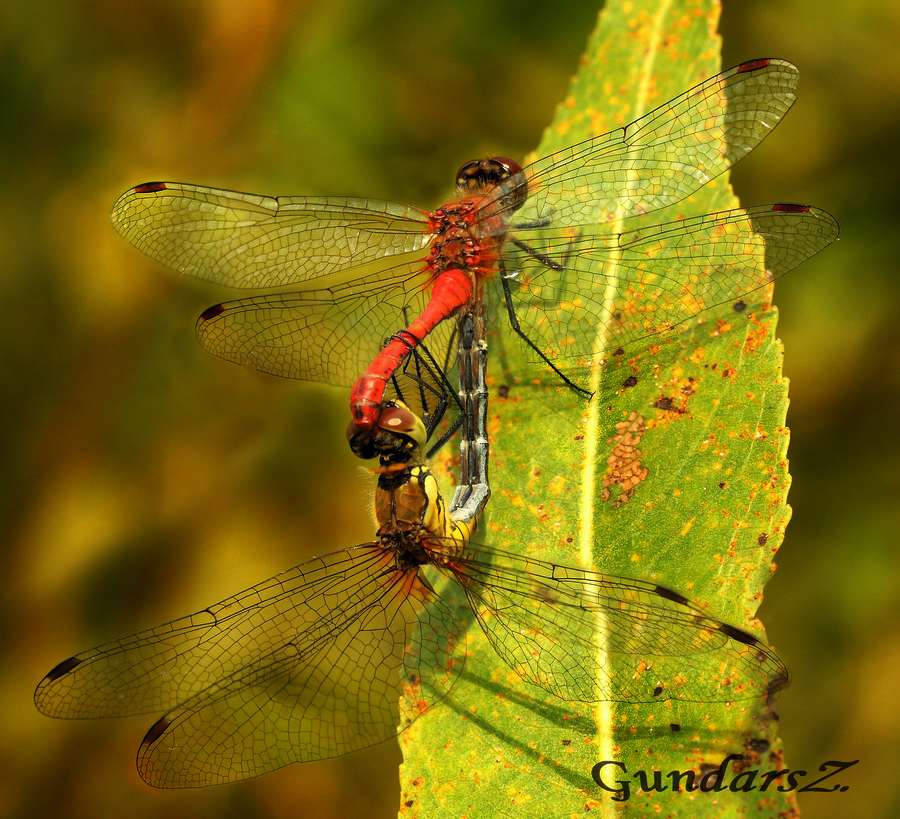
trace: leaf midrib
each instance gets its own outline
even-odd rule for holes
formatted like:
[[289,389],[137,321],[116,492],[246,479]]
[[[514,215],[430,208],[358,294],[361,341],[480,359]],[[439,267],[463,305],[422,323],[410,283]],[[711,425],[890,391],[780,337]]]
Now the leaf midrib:
[[[591,386],[595,399],[589,402],[586,419],[585,458],[580,505],[580,531],[579,556],[582,567],[592,569],[596,506],[594,502],[598,477],[598,466],[603,426],[600,422],[601,401],[596,397],[602,394],[604,368],[600,366],[609,353],[609,336],[606,332],[618,287],[621,252],[618,246],[609,257],[605,271],[607,283],[602,303],[603,307],[593,346]],[[661,22],[670,9],[670,1],[660,5],[653,27],[653,36],[639,69],[632,120],[640,118],[648,109],[649,85],[656,59],[662,28]],[[595,738],[599,753],[598,759],[616,760],[612,727],[614,722],[614,704],[600,693],[592,711],[597,734]],[[609,655],[602,636],[608,633],[602,608],[597,606],[595,615],[598,650],[595,661],[598,672],[595,676],[599,688],[605,678],[604,672],[609,666]],[[614,236],[622,232],[625,216],[624,209],[620,204],[610,225]],[[616,807],[610,800],[602,800],[603,817],[610,819],[617,813]],[[629,190],[637,179],[633,174],[626,179],[625,189]]]

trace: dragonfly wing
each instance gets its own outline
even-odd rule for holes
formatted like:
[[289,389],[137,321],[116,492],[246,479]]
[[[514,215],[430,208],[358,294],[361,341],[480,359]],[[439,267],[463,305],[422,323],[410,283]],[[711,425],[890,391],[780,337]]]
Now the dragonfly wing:
[[42,680],[34,694],[38,709],[49,716],[61,718],[93,718],[127,716],[169,709],[246,665],[254,655],[267,653],[286,639],[334,616],[325,607],[325,595],[349,594],[372,577],[384,559],[384,551],[369,545],[313,559],[196,613],[86,651],[61,663]]
[[112,213],[113,226],[125,239],[150,257],[182,273],[235,288],[265,288],[297,283],[363,264],[382,257],[422,250],[430,240],[428,216],[424,212],[398,203],[370,199],[337,197],[271,197],[169,182],[145,183],[129,190],[116,201]]
[[368,367],[391,335],[402,329],[422,312],[427,302],[430,277],[418,261],[377,270],[348,283],[345,276],[326,287],[310,288],[295,292],[247,298],[216,305],[205,311],[197,321],[196,332],[205,349],[217,356],[279,376],[346,386],[352,384]]
[[499,655],[525,679],[568,701],[652,702],[670,699],[707,702],[747,699],[783,688],[787,681],[787,670],[774,652],[750,634],[714,619],[676,592],[649,583],[567,567],[491,550],[454,558],[455,574],[464,587],[487,637]]
[[446,606],[414,572],[397,571],[393,552],[374,543],[316,558],[196,614],[83,653],[59,665],[39,685],[34,698],[40,710],[51,716],[75,718],[118,716],[173,708],[148,731],[138,754],[138,768],[147,783],[160,787],[191,787],[236,780],[264,773],[289,763],[336,756],[386,740],[397,733],[400,685],[426,707],[446,693],[461,665],[464,647],[442,629]]
[[732,166],[755,147],[770,133],[794,103],[798,69],[784,60],[771,59],[748,62],[716,75],[621,128],[592,138],[539,159],[484,200],[484,215],[495,215],[511,207],[516,198],[509,195],[518,186],[527,183],[528,197],[523,207],[510,217],[514,225],[540,226],[548,223],[555,227],[603,223],[654,211],[684,199]]
[[[614,352],[675,327],[711,308],[735,303],[813,256],[837,238],[840,229],[832,216],[821,209],[791,205],[766,205],[696,217],[615,235],[584,232],[569,238],[557,236],[528,245],[531,255],[517,248],[510,265],[514,302],[520,324],[545,353],[567,371],[582,372],[586,381],[591,361],[609,358]],[[555,268],[538,259],[537,254],[554,263]]]

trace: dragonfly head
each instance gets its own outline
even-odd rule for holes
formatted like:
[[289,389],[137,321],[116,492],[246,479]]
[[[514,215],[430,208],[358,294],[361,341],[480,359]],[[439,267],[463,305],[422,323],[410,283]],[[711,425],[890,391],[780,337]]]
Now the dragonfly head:
[[423,421],[400,401],[387,401],[383,406],[378,420],[372,432],[360,431],[352,424],[348,427],[347,434],[351,449],[357,457],[366,460],[379,459],[379,464],[373,471],[380,473],[403,470],[412,462],[422,461],[422,453],[427,440],[427,433]]
[[521,167],[517,162],[506,157],[496,157],[471,161],[460,167],[456,177],[457,195],[461,198],[487,194],[498,186],[503,185],[500,198],[505,210],[514,211],[521,207],[528,195],[527,182]]

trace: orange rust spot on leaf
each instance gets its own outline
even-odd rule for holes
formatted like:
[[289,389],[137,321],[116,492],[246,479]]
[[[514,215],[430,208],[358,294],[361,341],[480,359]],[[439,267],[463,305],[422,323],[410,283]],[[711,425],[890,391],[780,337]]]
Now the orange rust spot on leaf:
[[710,334],[714,337],[727,332],[732,329],[732,324],[728,320],[723,318],[719,318],[716,322],[716,329]]
[[768,326],[760,326],[748,333],[744,344],[746,352],[755,352],[761,347],[768,337]]
[[645,430],[645,419],[633,411],[626,421],[619,422],[616,426],[616,434],[607,442],[616,444],[607,460],[607,469],[603,479],[603,488],[600,495],[602,501],[608,501],[612,496],[611,487],[618,486],[620,491],[612,505],[617,508],[628,501],[633,495],[637,487],[648,476],[648,469],[641,466],[639,459],[642,453],[636,448]]

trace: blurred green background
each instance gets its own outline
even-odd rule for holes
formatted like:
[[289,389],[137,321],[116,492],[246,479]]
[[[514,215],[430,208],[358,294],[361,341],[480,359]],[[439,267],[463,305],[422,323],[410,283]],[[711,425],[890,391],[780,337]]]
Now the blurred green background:
[[[371,195],[430,206],[445,198],[457,165],[474,156],[528,154],[564,93],[598,12],[597,0],[548,3],[357,0],[132,0],[45,0],[13,3],[4,10],[0,110],[0,265],[3,444],[3,589],[0,628],[0,815],[28,817],[335,817],[396,815],[398,749],[389,744],[341,759],[293,768],[254,781],[200,791],[158,792],[139,782],[132,759],[151,718],[71,724],[43,718],[31,706],[32,687],[53,664],[80,649],[198,608],[311,556],[369,539],[371,483],[341,442],[348,417],[344,392],[267,378],[208,357],[193,340],[193,318],[223,293],[165,272],[114,234],[107,216],[114,197],[138,181],[172,179],[264,193]],[[776,292],[789,377],[793,519],[760,615],[795,676],[779,705],[788,766],[813,770],[826,759],[862,760],[843,780],[850,792],[800,797],[806,817],[886,817],[900,815],[896,770],[900,767],[900,626],[897,573],[900,332],[894,209],[900,121],[900,5],[869,0],[841,5],[784,1],[729,4],[723,13],[724,67],[757,56],[785,56],[801,67],[800,99],[782,125],[732,176],[744,204],[789,200],[814,203],[834,212],[843,227],[842,241],[779,283]]]

